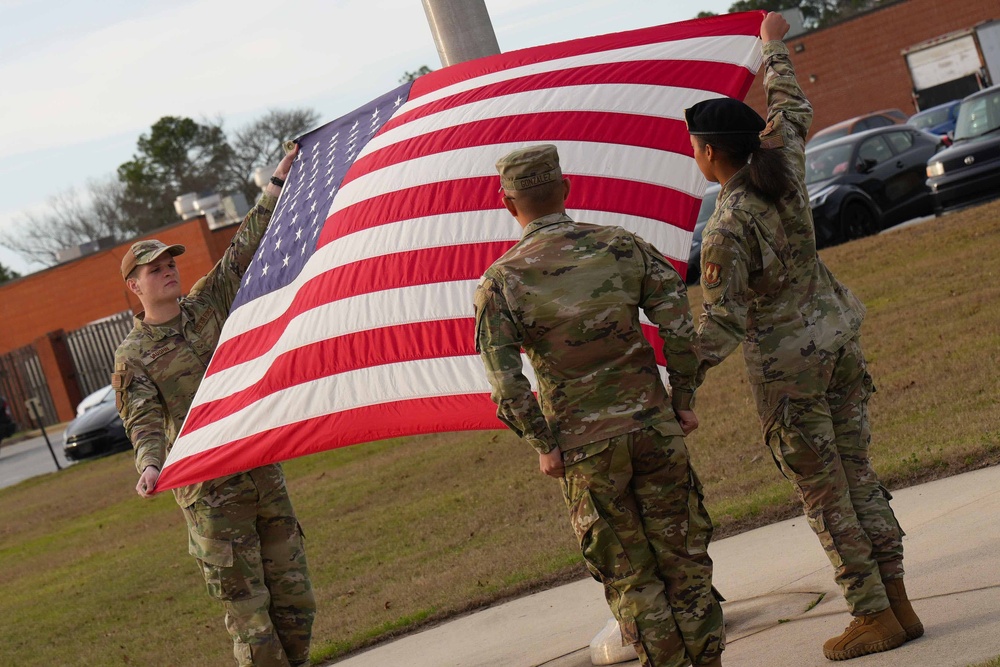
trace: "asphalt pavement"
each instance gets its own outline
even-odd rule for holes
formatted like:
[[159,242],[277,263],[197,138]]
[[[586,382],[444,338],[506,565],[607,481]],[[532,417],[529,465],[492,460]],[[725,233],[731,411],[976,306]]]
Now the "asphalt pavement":
[[[0,488],[11,486],[32,477],[57,471],[56,465],[43,437],[40,435],[14,444],[5,441],[0,449]],[[66,459],[63,452],[62,428],[47,434],[54,453],[61,467],[65,468],[75,463]]]
[[[892,651],[866,656],[842,663],[851,667],[967,667],[1000,655],[1000,465],[904,489],[894,493],[893,508],[907,534],[904,540],[907,591],[926,628],[926,635]],[[722,663],[730,667],[810,667],[834,664],[822,657],[822,642],[840,633],[851,620],[824,553],[803,518],[795,518],[712,543],[709,551],[715,562],[715,584],[728,600],[724,605],[728,642]],[[610,619],[599,583],[582,580],[470,614],[337,662],[337,667],[586,667],[592,664],[589,644]],[[621,664],[636,667],[635,660]]]

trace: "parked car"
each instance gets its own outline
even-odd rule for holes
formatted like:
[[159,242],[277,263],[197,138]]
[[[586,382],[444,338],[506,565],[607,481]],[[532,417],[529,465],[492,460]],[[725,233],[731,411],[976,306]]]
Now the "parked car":
[[876,128],[905,123],[908,118],[905,113],[898,109],[889,109],[861,115],[839,122],[815,133],[807,143],[805,148],[811,148],[850,135]]
[[13,435],[18,429],[9,405],[4,397],[0,396],[0,441]]
[[126,434],[115,403],[115,393],[110,385],[94,394],[101,394],[101,400],[88,407],[68,425],[64,433],[64,452],[67,459],[75,460],[127,450],[132,446]]
[[965,97],[961,103],[952,146],[930,158],[926,166],[927,185],[930,190],[934,211],[939,214],[946,210],[1000,197],[1000,86],[994,86]]
[[113,400],[113,387],[109,385],[97,390],[86,396],[78,405],[76,411],[76,416],[79,417],[92,408],[108,400],[110,393]]
[[936,106],[917,113],[908,119],[906,123],[940,137],[945,144],[950,146],[955,128],[961,100],[956,100]]
[[697,283],[700,277],[700,257],[704,228],[715,209],[715,205],[721,188],[718,184],[710,184],[705,192],[693,232],[692,241],[685,280],[688,285]]
[[865,236],[912,217],[929,214],[933,208],[920,167],[943,147],[940,138],[907,125],[895,125],[848,136],[808,149],[805,155],[806,168],[805,179],[809,193],[818,248]]

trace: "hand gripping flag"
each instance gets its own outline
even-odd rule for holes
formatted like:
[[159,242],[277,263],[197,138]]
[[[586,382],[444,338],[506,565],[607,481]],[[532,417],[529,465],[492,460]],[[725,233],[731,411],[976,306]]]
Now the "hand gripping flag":
[[248,270],[217,349],[159,479],[158,492],[326,449],[403,435],[460,430],[501,428],[474,344],[473,292],[485,269],[520,238],[520,227],[501,205],[494,162],[510,150],[534,143],[556,144],[564,173],[574,182],[568,213],[580,221],[624,226],[652,243],[684,272],[695,219],[706,184],[693,159],[682,110],[704,99],[723,96],[744,98],[760,63],[759,27],[764,13],[754,12],[679,23],[521,50],[460,64],[425,75],[300,138],[301,147],[262,243]]

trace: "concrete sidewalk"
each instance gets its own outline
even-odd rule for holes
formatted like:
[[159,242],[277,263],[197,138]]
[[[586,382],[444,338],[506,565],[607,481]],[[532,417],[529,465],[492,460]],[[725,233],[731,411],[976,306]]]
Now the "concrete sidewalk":
[[[834,664],[822,656],[822,642],[842,631],[850,619],[828,562],[815,537],[803,518],[789,520],[713,543],[710,552],[715,562],[715,585],[729,601],[724,604],[728,641],[723,663],[730,667],[806,667],[841,664],[857,667],[964,667],[1000,656],[1000,465],[896,492],[893,507],[908,536],[904,539],[907,590],[926,628],[926,635],[895,650]],[[337,663],[339,667],[590,667],[589,643],[610,618],[599,583],[586,579],[499,605],[372,649]],[[637,660],[623,665],[638,666]]]

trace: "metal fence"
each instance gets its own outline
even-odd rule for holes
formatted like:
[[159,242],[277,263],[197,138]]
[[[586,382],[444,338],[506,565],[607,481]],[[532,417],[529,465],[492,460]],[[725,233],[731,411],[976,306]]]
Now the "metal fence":
[[0,356],[0,393],[7,401],[20,430],[31,429],[36,425],[28,412],[25,402],[30,398],[36,398],[41,402],[44,412],[41,416],[42,423],[47,426],[57,423],[56,413],[46,379],[36,351],[33,346],[29,345]]
[[66,334],[66,341],[72,358],[81,394],[85,396],[109,384],[114,365],[114,352],[130,331],[133,325],[131,311],[123,311],[117,314],[92,323]]

